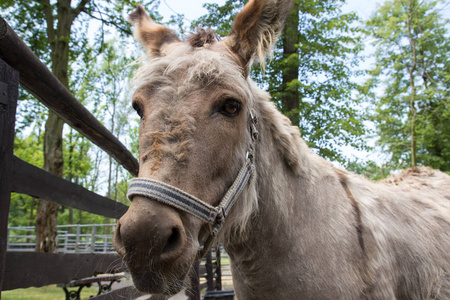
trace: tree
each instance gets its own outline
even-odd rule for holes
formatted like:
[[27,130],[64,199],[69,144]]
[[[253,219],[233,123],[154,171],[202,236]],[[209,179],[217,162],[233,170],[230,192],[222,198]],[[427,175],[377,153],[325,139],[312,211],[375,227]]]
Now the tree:
[[[352,68],[358,64],[357,54],[362,50],[358,30],[354,23],[357,19],[356,14],[342,14],[341,7],[345,2],[339,0],[313,1],[302,1],[296,0],[294,9],[286,23],[282,35],[274,52],[274,57],[263,71],[259,66],[255,66],[252,73],[253,78],[272,95],[273,100],[294,125],[299,126],[304,138],[311,147],[322,156],[330,160],[345,163],[346,158],[340,147],[349,145],[362,150],[366,146],[360,137],[366,132],[363,124],[364,116],[358,109],[359,102],[352,100],[352,92],[358,88],[351,78],[357,73]],[[215,4],[205,4],[209,14],[202,17],[193,25],[214,28],[220,36],[227,36],[235,14],[247,1],[235,1],[229,0],[222,6]]]
[[[447,30],[448,20],[443,19],[438,10],[439,1],[429,0],[422,1],[412,0],[389,0],[380,7],[367,23],[368,34],[375,39],[374,44],[376,48],[376,67],[368,72],[371,76],[366,85],[366,91],[376,110],[374,119],[379,137],[378,144],[387,152],[391,154],[391,168],[414,167],[419,164],[426,165],[445,171],[450,171],[450,100],[449,96],[450,86],[450,37]],[[383,91],[376,92],[381,86]]]
[[[121,15],[125,11],[131,11],[134,6],[133,1],[112,1],[81,0],[77,1],[65,0],[52,1],[48,0],[37,0],[33,1],[19,0],[5,0],[0,3],[0,7],[5,10],[13,21],[11,25],[43,60],[51,65],[52,73],[69,89],[70,62],[77,54],[70,50],[79,43],[87,44],[86,32],[77,32],[76,37],[73,33],[81,14],[84,13],[90,17],[101,21],[101,28],[98,40],[103,41],[104,26],[113,26],[124,34],[131,34],[130,27]],[[45,125],[44,142],[44,169],[58,176],[63,177],[63,128],[64,122],[54,113],[50,111]],[[36,251],[56,252],[56,233],[57,217],[59,205],[40,199],[36,221]],[[146,4],[149,9],[155,0],[150,0]],[[46,49],[50,49],[50,53],[46,53]]]
[[[133,123],[129,117],[129,105],[127,105],[129,100],[125,92],[130,83],[129,81],[134,73],[136,65],[133,67],[129,65],[137,58],[131,54],[119,43],[113,39],[106,42],[98,70],[99,74],[101,88],[99,89],[97,98],[103,100],[104,106],[104,112],[108,115],[109,123],[109,129],[116,137],[120,138],[123,134],[127,132],[130,127]],[[117,186],[119,179],[119,175],[120,169],[118,163],[114,161],[110,155],[108,159],[107,192],[107,197],[117,201],[119,196]],[[104,222],[111,223],[108,217]],[[136,128],[139,122],[134,122]],[[110,228],[108,226],[108,235]]]
[[[63,85],[69,88],[69,77],[68,73],[69,63],[69,44],[71,32],[71,28],[74,21],[85,8],[88,1],[81,0],[75,8],[71,8],[71,1],[57,1],[56,6],[57,15],[54,11],[54,7],[49,0],[36,1],[36,6],[43,10],[46,24],[47,40],[51,50],[50,54],[53,74],[60,80]],[[45,125],[44,142],[44,169],[55,175],[62,177],[63,173],[63,139],[62,134],[64,123],[54,111],[50,111]],[[57,247],[56,231],[57,222],[58,204],[41,199],[39,202],[36,220],[36,250],[43,252],[57,252]]]

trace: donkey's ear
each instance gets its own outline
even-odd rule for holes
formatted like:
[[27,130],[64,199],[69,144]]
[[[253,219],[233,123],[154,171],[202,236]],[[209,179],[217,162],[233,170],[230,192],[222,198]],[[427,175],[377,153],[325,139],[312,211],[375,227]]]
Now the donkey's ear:
[[137,5],[136,10],[131,13],[129,17],[130,22],[135,26],[134,34],[135,39],[140,41],[143,46],[145,47],[149,54],[153,56],[157,56],[161,55],[164,45],[180,41],[176,35],[173,31],[161,25],[154,22],[149,16],[141,5]]
[[229,45],[234,53],[238,55],[244,68],[248,73],[255,57],[257,55],[263,68],[264,67],[265,57],[271,50],[283,28],[283,25],[292,8],[294,0],[251,0],[245,6],[243,10],[236,16],[231,34],[229,36]]

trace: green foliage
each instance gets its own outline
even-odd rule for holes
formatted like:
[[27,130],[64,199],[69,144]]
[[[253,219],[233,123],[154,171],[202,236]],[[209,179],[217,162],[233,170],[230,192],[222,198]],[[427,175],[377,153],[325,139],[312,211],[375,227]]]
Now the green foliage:
[[231,32],[232,26],[235,16],[243,7],[249,0],[227,0],[223,6],[219,6],[218,4],[214,3],[206,3],[202,6],[208,10],[208,14],[201,17],[197,20],[192,23],[192,28],[199,27],[208,27],[213,28],[218,35],[222,37],[226,36]]
[[37,199],[27,195],[15,193],[11,193],[11,200],[9,216],[8,221],[8,226],[30,226],[34,225],[34,221],[35,213],[37,205]]
[[40,58],[47,63],[50,61],[50,53],[48,50],[48,41],[45,24],[45,19],[43,6],[40,1],[18,0],[2,0],[0,3],[0,8],[2,11],[1,15],[33,51]]
[[[340,9],[344,1],[326,0],[328,1],[296,1],[298,12],[298,28],[290,28],[291,32],[298,33],[298,53],[285,53],[283,49],[284,35],[290,33],[285,30],[277,45],[272,58],[264,73],[258,65],[253,68],[252,77],[259,85],[270,93],[281,111],[300,127],[303,137],[313,149],[322,156],[333,161],[346,162],[346,157],[340,146],[349,145],[358,149],[366,149],[365,142],[360,138],[365,134],[364,113],[360,108],[360,103],[353,99],[352,92],[356,91],[358,87],[352,80],[352,76],[359,74],[354,71],[358,63],[357,56],[362,48],[359,35],[360,31],[355,24],[358,19],[355,14],[343,14]],[[236,13],[242,8],[246,1],[235,1],[229,0],[222,6],[215,4],[204,4],[208,11],[208,15],[202,17],[193,25],[213,28],[221,36],[226,36],[231,30],[232,22]],[[284,105],[283,98],[288,97],[294,93],[298,103],[292,110]],[[298,76],[288,82],[283,83],[283,75],[293,69],[298,69]]]
[[346,169],[350,171],[355,173],[360,174],[372,180],[378,181],[387,177],[390,175],[390,171],[393,167],[386,164],[381,166],[376,163],[372,161],[360,162],[356,161],[352,161],[347,164]]
[[42,134],[38,136],[33,132],[28,136],[21,138],[21,135],[16,135],[16,139],[14,141],[14,155],[21,159],[30,163],[38,167],[42,168],[44,163],[43,156],[43,138]]
[[70,181],[87,186],[87,184],[82,184],[84,180],[86,180],[89,174],[92,170],[92,164],[91,159],[88,153],[91,147],[91,143],[85,138],[80,134],[72,129],[70,129],[69,133],[65,135],[64,144],[64,151],[65,155],[64,164],[64,173],[63,171],[64,178]]
[[[14,155],[21,159],[30,163],[38,167],[42,168],[44,163],[43,156],[43,148],[42,144],[43,138],[42,134],[38,135],[32,132],[29,136],[22,138],[20,133],[17,134],[14,143]],[[11,199],[10,212],[8,222],[10,226],[29,226],[34,224],[35,210],[37,206],[37,201],[30,196],[15,193],[11,193]]]
[[[412,0],[392,0],[384,3],[367,23],[368,32],[375,39],[376,55],[376,67],[367,73],[372,77],[366,82],[365,93],[376,109],[374,119],[379,137],[378,143],[384,151],[391,154],[391,163],[393,168],[403,168],[411,166],[412,154],[416,155],[417,163],[446,171],[450,171],[450,99],[449,95],[450,87],[450,38],[447,28],[449,22],[441,17],[437,8],[439,2],[430,0],[419,2]],[[410,141],[414,136],[417,149],[413,154]],[[408,22],[411,27],[411,36],[408,31]]]
[[[0,4],[1,15],[18,34],[20,37],[45,64],[50,64],[50,53],[48,47],[48,41],[45,26],[45,18],[42,4],[38,1],[16,0],[2,0]],[[19,100],[16,118],[16,135],[27,129],[31,128],[38,136],[43,129],[42,125],[45,121],[47,114],[45,107],[36,101],[34,97],[24,89],[20,88]]]

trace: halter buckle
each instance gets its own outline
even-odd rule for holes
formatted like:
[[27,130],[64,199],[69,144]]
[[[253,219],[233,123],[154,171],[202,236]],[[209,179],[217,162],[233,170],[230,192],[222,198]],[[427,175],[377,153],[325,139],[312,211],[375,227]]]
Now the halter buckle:
[[256,126],[258,123],[258,119],[256,115],[256,113],[254,109],[250,109],[249,114],[250,112],[250,122],[251,120],[250,129],[250,133],[252,137],[252,141],[254,141],[258,139],[259,137],[259,133],[256,127]]
[[209,223],[209,227],[210,235],[215,236],[216,236],[218,232],[222,226],[225,220],[226,216],[225,208],[223,207],[216,207],[218,213],[216,216],[216,218],[213,224]]

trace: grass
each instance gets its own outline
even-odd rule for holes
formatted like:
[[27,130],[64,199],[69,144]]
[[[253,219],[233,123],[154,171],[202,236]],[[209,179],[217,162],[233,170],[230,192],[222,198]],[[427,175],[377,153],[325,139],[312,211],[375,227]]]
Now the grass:
[[[1,291],[1,299],[4,300],[65,300],[65,293],[62,288],[55,285],[50,285],[43,287],[37,288],[17,289],[9,291]],[[89,288],[86,287],[82,289],[81,294],[81,299],[88,299],[92,295],[97,295],[98,291],[98,287],[95,283]],[[69,291],[76,290],[76,288],[69,288]]]

